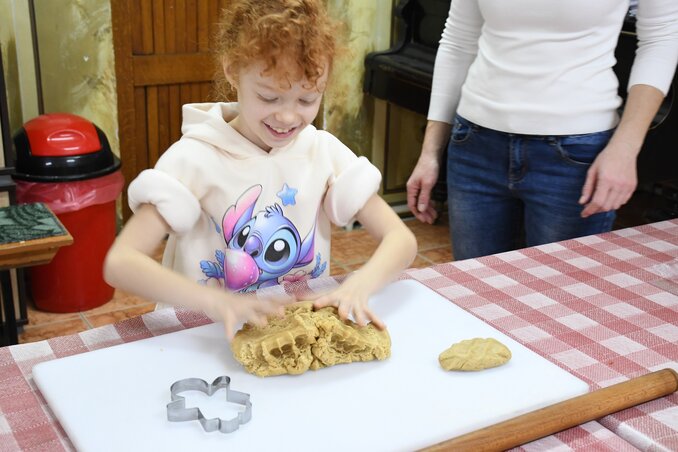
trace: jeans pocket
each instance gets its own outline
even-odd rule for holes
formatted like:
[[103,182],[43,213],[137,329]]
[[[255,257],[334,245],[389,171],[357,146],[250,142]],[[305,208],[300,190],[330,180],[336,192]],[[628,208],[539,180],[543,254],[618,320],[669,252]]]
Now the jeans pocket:
[[455,144],[461,144],[467,142],[472,135],[474,130],[473,124],[461,117],[456,115],[453,122],[452,130],[450,138],[450,141]]
[[607,145],[612,135],[613,130],[585,134],[561,136],[554,137],[550,142],[554,147],[560,158],[569,163],[576,165],[591,165],[597,156]]

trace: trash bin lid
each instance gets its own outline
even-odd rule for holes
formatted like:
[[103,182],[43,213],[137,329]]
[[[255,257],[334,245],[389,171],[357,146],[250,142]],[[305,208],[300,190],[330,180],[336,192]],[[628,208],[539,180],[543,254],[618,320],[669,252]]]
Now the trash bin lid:
[[14,179],[47,182],[71,181],[94,178],[111,173],[120,167],[120,161],[111,151],[109,143],[103,131],[85,118],[69,113],[52,113],[39,116],[27,122],[23,126],[14,136],[16,156]]

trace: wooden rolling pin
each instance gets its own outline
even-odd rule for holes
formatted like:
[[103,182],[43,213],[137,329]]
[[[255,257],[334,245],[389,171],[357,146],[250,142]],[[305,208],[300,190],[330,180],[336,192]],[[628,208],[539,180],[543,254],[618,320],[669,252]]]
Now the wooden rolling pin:
[[633,406],[670,394],[678,390],[678,373],[668,368],[638,377],[539,409],[494,425],[439,443],[424,450],[426,451],[501,451],[515,447]]

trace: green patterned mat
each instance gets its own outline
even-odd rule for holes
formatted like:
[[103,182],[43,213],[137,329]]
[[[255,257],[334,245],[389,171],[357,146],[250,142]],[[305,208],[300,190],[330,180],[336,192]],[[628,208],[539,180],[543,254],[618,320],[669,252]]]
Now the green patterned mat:
[[67,232],[52,213],[41,203],[35,203],[31,204],[21,204],[0,208],[0,244],[32,240],[54,236],[65,235]]

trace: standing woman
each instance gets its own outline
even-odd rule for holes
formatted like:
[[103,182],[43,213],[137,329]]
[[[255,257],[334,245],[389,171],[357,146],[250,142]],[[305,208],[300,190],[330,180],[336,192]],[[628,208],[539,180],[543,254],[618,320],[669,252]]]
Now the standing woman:
[[432,224],[437,215],[430,199],[431,189],[437,180],[445,144],[449,141],[447,166],[448,206],[455,259],[464,259],[611,230],[617,209],[628,201],[637,186],[636,160],[650,124],[670,86],[678,59],[678,0],[639,0],[636,25],[639,43],[629,81],[627,100],[621,120],[616,112],[623,101],[618,94],[618,81],[613,71],[615,46],[630,2],[626,0],[514,0],[453,0],[436,58],[427,126],[420,157],[407,184],[408,206],[419,220]]

